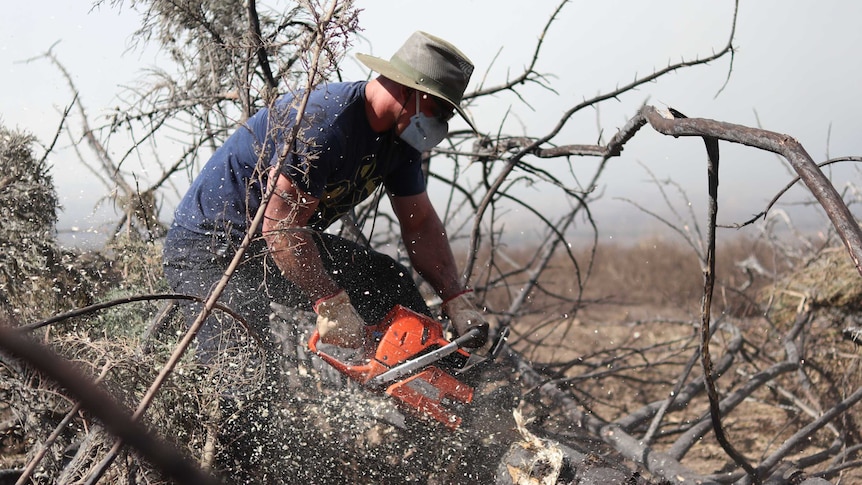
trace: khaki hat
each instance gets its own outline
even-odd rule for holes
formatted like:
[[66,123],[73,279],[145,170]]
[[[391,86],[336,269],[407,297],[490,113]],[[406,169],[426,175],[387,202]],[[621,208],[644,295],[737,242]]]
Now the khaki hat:
[[397,52],[388,61],[364,54],[356,54],[357,58],[370,69],[395,82],[441,98],[451,104],[475,132],[476,128],[459,105],[474,68],[472,62],[456,47],[444,40],[421,31],[417,31],[411,35]]

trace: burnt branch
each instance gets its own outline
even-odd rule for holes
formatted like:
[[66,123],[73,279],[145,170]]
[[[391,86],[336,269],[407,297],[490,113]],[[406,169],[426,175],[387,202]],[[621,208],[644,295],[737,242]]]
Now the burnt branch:
[[[710,136],[703,136],[708,158],[707,172],[709,201],[706,261],[704,261],[704,283],[701,310],[701,363],[705,379],[707,395],[709,399],[712,427],[717,439],[724,450],[734,461],[738,465],[746,471],[756,485],[760,485],[761,479],[746,457],[736,449],[727,437],[721,421],[722,411],[719,397],[714,380],[713,362],[710,353],[712,299],[715,286],[716,230],[718,205],[719,165],[719,151],[717,138]],[[685,115],[673,109],[669,110],[674,119],[687,119]]]
[[789,163],[826,213],[845,245],[855,267],[862,275],[862,230],[837,191],[803,147],[797,140],[787,135],[730,123],[698,118],[677,119],[663,115],[652,106],[645,106],[637,116],[645,118],[656,131],[669,136],[705,136],[753,147],[782,155]]
[[534,370],[530,364],[523,360],[515,352],[509,352],[505,357],[506,361],[519,372],[523,384],[530,387],[549,400],[574,423],[610,444],[628,458],[642,465],[652,473],[671,480],[675,483],[696,483],[700,478],[699,474],[689,469],[662,452],[652,451],[617,425],[604,422],[589,413],[584,413],[581,409],[581,405],[565,392],[551,384]]
[[256,53],[257,53],[258,63],[263,73],[263,76],[267,86],[274,93],[278,87],[278,83],[273,74],[269,61],[268,56],[261,32],[260,20],[258,14],[255,0],[248,0],[248,7],[249,26]]

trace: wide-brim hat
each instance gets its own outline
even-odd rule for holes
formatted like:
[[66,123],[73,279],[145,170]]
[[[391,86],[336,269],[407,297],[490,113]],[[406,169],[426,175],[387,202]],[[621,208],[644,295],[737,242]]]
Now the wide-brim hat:
[[388,61],[365,54],[356,54],[357,58],[370,69],[393,81],[443,99],[454,107],[462,118],[476,131],[472,122],[460,106],[462,98],[474,68],[472,62],[459,50],[447,41],[418,30],[410,36],[401,47]]

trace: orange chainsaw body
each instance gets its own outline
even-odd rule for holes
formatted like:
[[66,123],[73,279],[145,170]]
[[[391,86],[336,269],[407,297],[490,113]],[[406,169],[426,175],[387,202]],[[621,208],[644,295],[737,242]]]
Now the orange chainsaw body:
[[[341,373],[364,385],[377,376],[402,363],[450,343],[444,336],[440,322],[396,304],[380,324],[366,327],[366,345],[363,363],[354,365],[345,363],[333,356],[317,349],[319,334],[315,330],[308,343],[310,350]],[[385,393],[394,398],[403,409],[414,414],[427,416],[439,422],[450,429],[457,429],[462,419],[446,405],[451,402],[471,403],[473,396],[473,388],[461,382],[445,370],[444,362],[440,361],[427,365],[414,373],[385,384]],[[466,362],[470,354],[460,349],[445,360]]]

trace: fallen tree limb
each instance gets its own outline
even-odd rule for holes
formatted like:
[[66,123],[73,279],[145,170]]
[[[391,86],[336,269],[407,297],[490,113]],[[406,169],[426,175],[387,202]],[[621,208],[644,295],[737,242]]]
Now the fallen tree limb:
[[[681,410],[686,407],[692,398],[704,390],[704,383],[703,378],[699,377],[686,385],[674,390],[673,394],[666,399],[651,403],[614,422],[631,433],[634,429],[655,416],[660,418],[665,412]],[[728,345],[725,353],[715,366],[715,372],[719,375],[724,374],[734,362],[736,354],[741,350],[744,340],[741,333],[734,328],[733,338]],[[694,354],[690,362],[691,366],[700,355]],[[646,439],[652,434],[648,432],[643,439],[647,444],[652,440]],[[650,427],[659,427],[656,423]]]
[[655,130],[663,134],[676,137],[685,136],[713,137],[721,140],[745,145],[779,154],[787,160],[824,210],[844,243],[858,272],[862,275],[862,231],[838,192],[799,142],[791,136],[765,130],[701,118],[689,118],[677,119],[665,116],[652,106],[644,106],[636,116],[645,118]]
[[525,386],[535,388],[539,394],[552,400],[572,422],[578,423],[581,428],[610,444],[625,457],[642,466],[655,475],[663,478],[672,483],[700,483],[704,485],[718,482],[704,481],[700,475],[684,466],[667,454],[652,450],[635,438],[626,433],[620,426],[606,422],[582,411],[580,405],[570,396],[549,382],[534,369],[514,351],[507,349],[503,359],[516,370]]
[[[793,351],[788,350],[786,359],[756,374],[743,386],[724,398],[719,404],[721,413],[725,413],[742,403],[744,399],[766,384],[780,375],[799,369],[801,358],[794,347]],[[704,418],[698,423],[677,439],[667,453],[677,459],[682,459],[694,444],[704,437],[709,430],[711,423]],[[786,348],[796,338],[809,320],[809,313],[799,315],[793,327],[783,338],[786,343]]]

